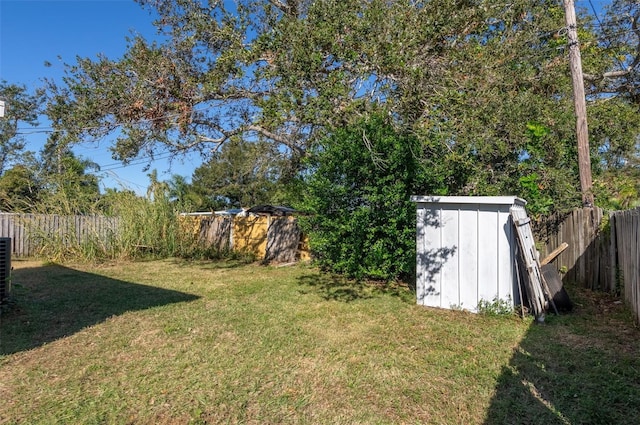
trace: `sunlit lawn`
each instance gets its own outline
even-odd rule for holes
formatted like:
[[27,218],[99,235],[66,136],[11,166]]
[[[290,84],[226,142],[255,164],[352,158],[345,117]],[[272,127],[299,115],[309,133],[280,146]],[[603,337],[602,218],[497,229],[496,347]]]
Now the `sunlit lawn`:
[[14,261],[13,300],[0,316],[0,423],[116,423],[154,424],[163,423],[331,423],[432,423],[436,424],[531,423],[632,423],[640,421],[640,336],[623,307],[608,298],[582,292],[575,294],[578,307],[572,315],[551,318],[542,326],[514,317],[492,317],[415,306],[414,295],[405,287],[389,289],[352,283],[320,274],[317,270],[305,265],[279,268],[235,263],[191,263],[170,260],[98,266],[45,266],[37,262]]

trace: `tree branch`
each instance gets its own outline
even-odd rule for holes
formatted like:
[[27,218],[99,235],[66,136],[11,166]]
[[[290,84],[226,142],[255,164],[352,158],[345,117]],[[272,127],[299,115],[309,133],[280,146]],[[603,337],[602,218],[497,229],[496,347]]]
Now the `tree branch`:
[[301,147],[296,144],[288,138],[277,134],[270,131],[260,126],[254,124],[250,124],[245,127],[245,131],[253,131],[261,134],[266,137],[284,145],[300,154],[304,154],[305,150]]

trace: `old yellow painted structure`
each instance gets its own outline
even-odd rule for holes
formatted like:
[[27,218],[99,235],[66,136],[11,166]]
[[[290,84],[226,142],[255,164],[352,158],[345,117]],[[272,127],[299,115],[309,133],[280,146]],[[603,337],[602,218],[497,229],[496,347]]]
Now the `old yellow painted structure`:
[[243,217],[235,216],[233,223],[233,238],[232,249],[238,252],[255,255],[256,257],[261,259],[265,257],[267,246],[267,234],[269,223],[272,218],[268,216],[255,216]]
[[[264,259],[267,255],[269,232],[269,228],[273,220],[286,220],[290,222],[295,222],[296,218],[291,216],[283,217],[277,217],[266,215],[253,215],[245,217],[239,216],[233,216],[231,231],[228,236],[229,244],[234,251],[255,256],[258,259]],[[179,220],[181,229],[185,233],[197,237],[199,233],[201,238],[201,243],[207,243],[206,237],[203,240],[203,225],[207,228],[203,220],[228,220],[228,217],[223,217],[207,215],[182,215]],[[303,234],[298,244],[298,252],[297,256],[301,260],[305,261],[311,258],[309,247],[308,237]]]
[[180,231],[192,237],[197,237],[199,233],[201,225],[202,216],[180,215],[178,218],[178,223]]

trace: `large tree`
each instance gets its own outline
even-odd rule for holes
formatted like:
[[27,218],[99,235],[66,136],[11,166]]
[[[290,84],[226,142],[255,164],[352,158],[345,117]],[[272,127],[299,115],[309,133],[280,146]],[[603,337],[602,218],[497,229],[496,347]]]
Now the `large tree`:
[[415,260],[415,206],[410,199],[411,195],[422,192],[437,193],[443,189],[441,175],[432,167],[428,171],[419,163],[417,153],[421,152],[422,145],[416,137],[405,131],[396,131],[389,117],[374,115],[369,118],[336,131],[315,148],[315,153],[309,162],[309,172],[305,179],[305,190],[296,206],[310,214],[301,219],[305,230],[309,234],[311,247],[321,266],[331,271],[343,273],[353,277],[392,280],[412,275]]
[[[561,208],[581,204],[576,194],[577,166],[569,75],[563,36],[564,15],[558,0],[396,0],[245,0],[231,1],[171,0],[139,0],[157,14],[158,42],[132,37],[123,58],[81,58],[69,68],[63,85],[51,84],[52,97],[64,112],[64,124],[73,139],[96,138],[119,129],[113,155],[123,161],[168,150],[176,155],[197,148],[209,159],[224,143],[237,138],[270,142],[295,165],[326,133],[357,121],[374,110],[384,109],[401,128],[409,128],[421,140],[437,143],[443,150],[441,161],[452,168],[448,186],[450,193],[471,194],[526,193],[533,183],[542,191],[539,198],[553,197]],[[606,69],[614,58],[600,59],[599,69]],[[606,135],[593,146],[594,153],[608,140]]]
[[26,145],[24,135],[19,133],[18,128],[19,124],[37,125],[37,120],[42,100],[40,92],[30,93],[26,86],[17,84],[11,84],[4,80],[0,80],[0,100],[5,101],[5,116],[0,119],[0,176],[4,173],[8,166],[13,164],[19,160],[24,151]]
[[613,0],[606,9],[606,15],[593,8],[595,18],[586,23],[582,52],[585,59],[585,77],[588,96],[590,141],[595,147],[592,151],[592,160],[595,173],[594,186],[597,203],[602,206],[617,209],[635,206],[640,203],[640,182],[638,178],[640,170],[640,3],[634,0]]
[[233,207],[250,207],[259,204],[279,202],[280,189],[286,181],[287,166],[281,157],[281,153],[271,144],[264,142],[247,141],[239,138],[235,138],[226,143],[206,162],[194,171],[192,179],[192,186],[195,193],[199,194],[203,202],[203,206],[212,209],[217,209]]
[[601,68],[589,70],[585,75],[587,82],[591,84],[591,90],[595,93],[621,97],[640,108],[640,3],[636,0],[614,0],[606,7],[606,13],[592,22],[592,33],[598,36],[593,42],[593,46],[598,46]]
[[[484,66],[488,64],[493,77],[506,66],[513,75],[530,54],[522,52],[522,47],[537,41],[541,33],[558,27],[556,22],[548,23],[545,1],[493,2],[459,0],[399,1],[320,0],[314,1],[247,0],[234,2],[187,0],[141,0],[140,4],[154,9],[160,15],[156,23],[162,35],[161,42],[150,42],[138,36],[131,39],[125,56],[116,60],[100,56],[96,59],[80,58],[70,69],[56,99],[73,113],[73,126],[80,136],[97,136],[121,127],[122,133],[113,149],[116,156],[126,161],[143,152],[169,148],[177,153],[196,148],[206,151],[236,135],[261,137],[281,145],[293,155],[303,153],[328,125],[340,124],[365,112],[370,103],[382,103],[405,118],[427,123],[436,110],[442,114],[456,88],[467,91],[465,79],[478,74],[488,76]],[[505,49],[504,60],[488,56]],[[477,61],[485,50],[486,60]]]

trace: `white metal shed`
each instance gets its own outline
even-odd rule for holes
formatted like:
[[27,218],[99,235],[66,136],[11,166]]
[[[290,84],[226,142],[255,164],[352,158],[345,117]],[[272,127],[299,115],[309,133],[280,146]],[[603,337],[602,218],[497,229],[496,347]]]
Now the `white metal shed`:
[[516,305],[520,303],[516,267],[516,233],[511,220],[510,209],[513,205],[523,207],[527,202],[514,196],[481,197],[445,196],[413,196],[411,200],[417,203],[417,273],[416,288],[418,304],[449,309],[458,308],[476,312],[480,300],[491,302],[497,299]]

